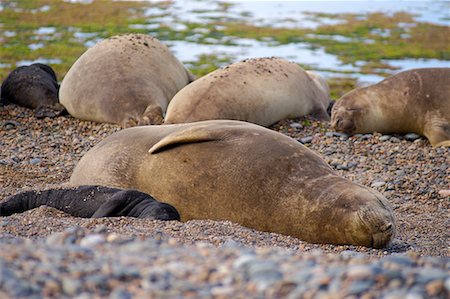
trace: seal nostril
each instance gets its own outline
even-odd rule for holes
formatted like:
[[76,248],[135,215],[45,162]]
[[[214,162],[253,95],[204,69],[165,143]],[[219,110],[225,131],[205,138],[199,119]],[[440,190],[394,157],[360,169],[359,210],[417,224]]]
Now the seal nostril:
[[390,224],[387,224],[383,230],[383,232],[389,231],[392,230],[393,225],[391,224],[393,223],[388,223]]
[[341,119],[337,119],[335,126],[335,127],[339,127],[341,122]]

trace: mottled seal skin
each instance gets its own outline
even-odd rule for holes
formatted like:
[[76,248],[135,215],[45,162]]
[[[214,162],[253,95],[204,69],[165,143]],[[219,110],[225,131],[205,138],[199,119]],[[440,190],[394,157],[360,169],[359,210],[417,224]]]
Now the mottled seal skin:
[[97,44],[81,55],[67,73],[62,82],[59,94],[61,102],[73,117],[89,121],[116,123],[125,127],[138,125],[159,124],[163,122],[163,115],[169,102],[176,93],[193,79],[192,75],[170,51],[166,46],[156,39],[150,36],[141,34],[130,34],[111,37]]
[[56,117],[64,111],[64,107],[59,103],[58,94],[59,87],[55,73],[51,67],[47,65],[39,63],[35,63],[28,66],[22,66],[13,70],[3,82],[1,86],[1,101],[5,104],[12,103],[32,109],[35,109],[35,114],[37,118],[46,117]]
[[88,218],[111,217],[127,216],[130,217],[155,219],[160,220],[178,220],[181,218],[175,208],[168,204],[157,201],[147,194],[134,190],[125,190],[101,186],[80,186],[75,188],[55,189],[40,191],[28,191],[16,194],[8,198],[0,204],[0,216],[8,216],[16,213],[20,213],[44,205],[58,209],[73,216]]
[[430,142],[433,147],[450,146],[450,68],[425,68],[405,71],[392,76],[374,85],[350,91],[337,101],[332,110],[332,125],[335,130],[344,132],[348,134],[377,132],[382,133],[406,133],[413,132],[425,136]]
[[190,123],[159,126],[149,126],[130,128],[114,133],[87,152],[77,165],[70,179],[70,185],[96,184],[120,188],[137,189],[174,206],[180,214],[182,221],[194,219],[229,220],[251,228],[293,236],[313,243],[351,244],[378,247],[387,246],[395,234],[394,216],[389,203],[381,194],[369,188],[359,185],[339,176],[316,154],[288,136],[251,123],[227,120],[213,120]]
[[283,119],[297,117],[309,114],[313,114],[320,119],[329,120],[327,109],[329,102],[329,89],[325,80],[317,74],[303,70],[298,64],[279,58],[264,58],[248,59],[217,70],[191,83],[178,92],[169,104],[165,118],[165,124],[182,123],[215,119],[227,119],[247,121],[265,126],[269,126]]

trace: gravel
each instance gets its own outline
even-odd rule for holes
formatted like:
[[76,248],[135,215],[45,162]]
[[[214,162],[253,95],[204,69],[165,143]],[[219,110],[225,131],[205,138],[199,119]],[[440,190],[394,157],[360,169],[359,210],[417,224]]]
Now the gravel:
[[[391,247],[380,250],[362,247],[312,244],[287,236],[252,230],[227,221],[194,220],[183,223],[175,221],[166,222],[125,217],[93,219],[75,218],[51,208],[43,207],[0,219],[0,297],[19,298],[162,298],[363,298],[448,298],[450,290],[450,243],[449,148],[433,149],[425,138],[400,135],[362,134],[351,136],[334,132],[327,123],[304,118],[279,122],[271,128],[299,140],[306,138],[305,146],[317,152],[342,176],[380,191],[392,203],[397,220],[398,233]],[[76,120],[69,116],[39,119],[34,118],[33,111],[19,107],[0,107],[0,200],[21,191],[33,189],[38,190],[60,186],[67,182],[74,167],[83,154],[102,139],[121,128],[115,125]]]

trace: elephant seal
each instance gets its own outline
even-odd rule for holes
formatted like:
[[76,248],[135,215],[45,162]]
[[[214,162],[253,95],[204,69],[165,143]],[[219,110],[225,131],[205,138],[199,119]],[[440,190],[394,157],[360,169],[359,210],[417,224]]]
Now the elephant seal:
[[426,68],[422,69],[414,69],[402,72],[387,78],[377,84],[351,91],[338,100],[332,110],[332,125],[335,130],[344,132],[348,134],[377,132],[382,133],[406,133],[413,132],[425,136],[430,142],[433,147],[443,146],[450,147],[450,68]]
[[266,58],[248,59],[217,70],[191,83],[178,92],[169,104],[165,118],[165,124],[181,123],[215,119],[226,119],[247,121],[265,126],[269,126],[283,119],[297,117],[312,113],[320,119],[330,120],[326,111],[329,104],[329,90],[326,81],[318,75],[304,70],[297,64],[280,58]]
[[0,204],[0,216],[8,216],[16,213],[20,213],[44,205],[58,209],[73,216],[86,218],[115,217],[124,216],[162,220],[180,220],[180,217],[175,208],[168,204],[159,202],[147,194],[134,190],[124,190],[100,186],[81,186],[74,188],[58,189],[54,189],[42,191],[28,191],[17,194],[10,197]]
[[54,117],[60,115],[65,108],[59,103],[58,94],[59,84],[58,86],[56,74],[50,66],[39,63],[35,63],[28,66],[21,66],[13,70],[2,83],[1,88],[1,101],[6,104],[12,103],[32,109],[35,109],[35,116],[39,118],[46,117]]
[[61,102],[73,117],[89,121],[116,123],[125,127],[137,125],[160,124],[163,120],[163,113],[166,109],[168,103],[177,92],[187,84],[193,80],[193,76],[169,50],[166,46],[155,38],[142,34],[129,34],[111,37],[97,44],[81,55],[67,73],[62,82],[59,94]]
[[180,214],[182,222],[193,219],[227,220],[258,230],[290,235],[306,241],[317,243],[348,244],[370,246],[378,248],[388,245],[395,233],[395,224],[392,210],[388,202],[380,193],[339,176],[316,154],[288,136],[251,123],[228,120],[213,120],[190,123],[159,126],[149,126],[129,128],[112,134],[87,152],[78,163],[70,179],[70,185],[94,184],[120,188],[130,188],[139,190],[175,207]]

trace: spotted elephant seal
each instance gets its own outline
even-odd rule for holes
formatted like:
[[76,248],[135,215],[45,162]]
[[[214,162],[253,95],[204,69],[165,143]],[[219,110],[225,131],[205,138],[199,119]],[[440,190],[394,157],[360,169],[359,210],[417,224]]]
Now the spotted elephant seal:
[[39,63],[35,63],[28,66],[21,66],[13,70],[3,82],[1,86],[1,101],[6,104],[12,103],[35,110],[35,114],[37,118],[46,117],[53,117],[61,114],[64,108],[59,102],[58,95],[58,91],[59,87],[56,75],[53,69],[47,65]]
[[86,153],[76,166],[70,180],[71,185],[82,185],[91,184],[140,190],[175,207],[180,214],[182,221],[194,219],[229,220],[254,229],[290,235],[314,243],[350,244],[379,247],[388,245],[395,233],[394,215],[388,201],[378,192],[350,181],[337,175],[319,156],[290,137],[251,123],[227,120],[212,120],[190,123],[159,126],[149,126],[129,128],[112,134]]
[[176,93],[193,79],[190,73],[161,42],[151,36],[140,34],[130,34],[113,37],[105,40],[86,51],[74,64],[63,79],[59,95],[61,102],[72,116],[76,118],[100,122],[116,123],[126,127],[137,125],[156,124],[162,123],[163,113],[166,109],[169,102]]
[[450,68],[425,68],[405,71],[389,77],[377,84],[351,91],[338,100],[332,110],[332,124],[335,129],[349,134],[377,132],[382,133],[406,133],[413,132],[427,137],[433,147],[450,146]]
[[8,216],[15,213],[19,213],[44,205],[58,209],[73,216],[88,218],[111,217],[126,216],[131,217],[164,220],[180,220],[179,215],[175,208],[165,203],[159,202],[147,194],[134,190],[125,190],[101,186],[79,186],[75,188],[53,189],[41,191],[28,191],[19,193],[8,198],[3,202],[0,203],[0,216]]
[[181,123],[214,119],[227,119],[247,121],[265,126],[269,126],[283,119],[297,117],[312,113],[321,119],[330,120],[326,111],[329,104],[329,90],[326,81],[318,75],[304,70],[297,64],[283,59],[271,57],[267,58],[248,59],[217,70],[199,79],[185,87],[176,94],[168,106],[165,120],[166,124]]

